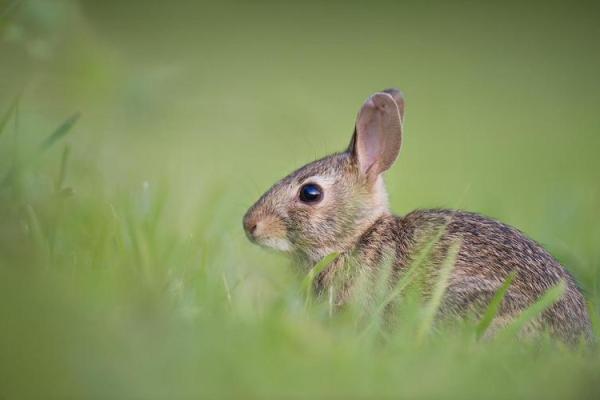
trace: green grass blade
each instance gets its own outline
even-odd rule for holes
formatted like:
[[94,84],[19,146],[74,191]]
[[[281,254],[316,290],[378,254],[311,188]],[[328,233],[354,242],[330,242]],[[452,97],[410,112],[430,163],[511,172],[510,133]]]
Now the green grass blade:
[[47,260],[49,260],[50,252],[50,247],[48,241],[41,224],[36,212],[32,206],[28,204],[25,208],[29,230],[32,240],[35,245],[42,253],[43,257]]
[[562,297],[566,290],[566,282],[561,279],[559,283],[545,292],[538,300],[526,309],[509,325],[500,333],[499,337],[513,337],[519,333],[527,323],[531,321],[538,316],[545,310],[551,306]]
[[53,132],[42,142],[40,146],[40,150],[46,150],[68,133],[80,117],[80,113],[76,113],[70,117]]
[[373,330],[379,319],[378,317],[391,302],[402,294],[411,283],[417,278],[418,274],[422,270],[421,267],[430,257],[435,245],[439,242],[441,238],[446,232],[447,227],[452,219],[450,218],[447,223],[441,226],[434,235],[418,253],[416,258],[412,261],[402,276],[391,290],[387,294],[383,299],[374,309],[374,314],[369,323],[364,330],[363,333]]
[[481,338],[497,314],[499,310],[501,304],[510,286],[514,280],[516,276],[516,271],[512,271],[502,285],[495,294],[488,306],[481,320],[476,328],[476,338],[479,339]]
[[390,297],[390,292],[394,292],[394,288],[389,286],[393,273],[395,257],[391,254],[387,254],[379,264],[374,272],[366,275],[371,284],[367,286],[368,293],[366,295],[366,299],[364,311],[364,318],[367,322],[362,334],[365,335],[368,333],[377,334],[381,332],[382,324],[385,320],[384,316],[386,307],[395,297]]
[[323,271],[338,257],[339,253],[331,253],[319,261],[307,274],[302,283],[302,287],[306,294],[306,301],[305,305],[307,306],[310,301],[313,284],[315,278]]
[[378,322],[378,316],[381,315],[387,306],[404,292],[404,291],[413,281],[417,274],[420,263],[411,263],[407,271],[402,276],[391,290],[387,294],[381,302],[376,306],[370,322],[364,330],[364,332],[371,331]]
[[461,241],[455,241],[449,246],[447,254],[439,270],[439,274],[437,282],[433,290],[430,300],[425,306],[423,318],[417,333],[417,341],[420,342],[429,334],[433,325],[434,319],[441,304],[443,296],[447,288],[451,273],[454,268],[455,262],[462,243]]
[[2,135],[6,126],[15,112],[18,106],[18,104],[20,100],[20,96],[17,96],[13,101],[0,120],[0,136]]
[[[452,212],[449,217],[444,224],[438,227],[433,237],[427,241],[423,248],[419,250],[417,255],[410,265],[409,269],[413,270],[415,274],[418,272],[422,271],[421,266],[425,264],[428,260],[429,261],[435,246],[436,246],[447,231],[447,229],[454,217],[454,212]],[[413,268],[414,265],[417,268]]]
[[68,160],[70,152],[70,146],[65,146],[61,157],[61,161],[58,175],[55,182],[55,191],[59,193],[62,189],[63,184],[66,176],[68,164]]

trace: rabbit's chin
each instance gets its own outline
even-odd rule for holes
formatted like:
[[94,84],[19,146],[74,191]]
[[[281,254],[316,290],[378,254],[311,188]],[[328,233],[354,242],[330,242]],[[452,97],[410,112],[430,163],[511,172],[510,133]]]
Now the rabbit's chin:
[[256,242],[261,246],[265,248],[282,252],[288,252],[292,251],[292,247],[290,243],[287,239],[281,238],[262,238]]

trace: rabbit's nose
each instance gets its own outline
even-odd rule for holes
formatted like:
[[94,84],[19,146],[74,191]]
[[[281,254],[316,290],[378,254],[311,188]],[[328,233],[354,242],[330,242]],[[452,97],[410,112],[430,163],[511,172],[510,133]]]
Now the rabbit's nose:
[[257,222],[256,219],[246,216],[243,221],[243,223],[244,229],[249,239],[251,240],[254,238],[254,234],[256,231],[257,226]]

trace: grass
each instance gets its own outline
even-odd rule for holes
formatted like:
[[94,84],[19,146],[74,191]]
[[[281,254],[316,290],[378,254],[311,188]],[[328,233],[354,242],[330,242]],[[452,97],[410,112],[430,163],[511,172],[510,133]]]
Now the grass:
[[497,314],[504,298],[509,288],[513,281],[516,276],[516,271],[512,271],[502,285],[494,295],[476,328],[476,335],[478,339],[482,338],[486,331]]
[[[584,288],[598,335],[600,290],[600,199],[597,107],[600,102],[597,8],[587,4],[577,9],[555,2],[542,9],[525,5],[455,6],[384,3],[377,7],[361,4],[196,4],[182,1],[171,7],[124,2],[20,1],[0,18],[0,399],[25,398],[528,398],[596,398],[599,392],[600,355],[596,346],[571,349],[544,338],[533,343],[515,340],[516,332],[560,295],[561,286],[552,289],[496,340],[481,340],[511,282],[509,277],[481,320],[440,328],[431,322],[445,285],[436,286],[434,300],[424,307],[411,293],[416,267],[393,288],[380,287],[368,308],[334,313],[329,298],[307,297],[307,287],[329,258],[307,276],[299,275],[288,260],[249,244],[240,225],[243,213],[270,184],[297,166],[347,145],[356,111],[367,94],[395,84],[407,93],[406,135],[401,156],[387,177],[392,209],[401,215],[415,208],[456,205],[496,217],[521,229],[547,247],[572,273]],[[393,331],[385,328],[383,313],[402,294]]]

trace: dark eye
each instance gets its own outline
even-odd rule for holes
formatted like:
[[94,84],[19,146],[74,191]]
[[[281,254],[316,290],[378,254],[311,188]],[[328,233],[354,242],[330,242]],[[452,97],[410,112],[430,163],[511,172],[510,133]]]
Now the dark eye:
[[322,196],[322,191],[321,187],[315,184],[311,183],[307,183],[300,188],[299,197],[300,200],[305,203],[315,203],[321,200]]

